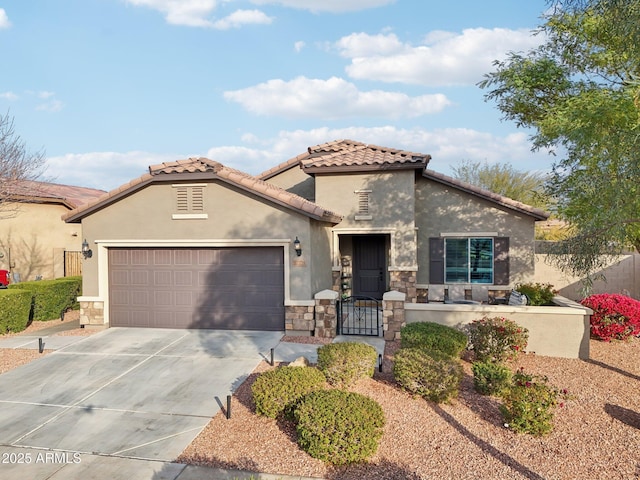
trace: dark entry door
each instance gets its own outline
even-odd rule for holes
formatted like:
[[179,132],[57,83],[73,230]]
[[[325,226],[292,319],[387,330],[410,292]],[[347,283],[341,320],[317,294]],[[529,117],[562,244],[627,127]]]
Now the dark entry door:
[[365,296],[381,299],[386,289],[386,240],[384,235],[353,236],[353,285],[354,295]]

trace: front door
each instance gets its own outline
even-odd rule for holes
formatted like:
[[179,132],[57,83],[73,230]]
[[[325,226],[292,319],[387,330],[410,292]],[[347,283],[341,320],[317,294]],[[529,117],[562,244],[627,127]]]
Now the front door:
[[384,235],[364,235],[353,237],[353,294],[357,296],[363,296],[372,297],[376,299],[381,299],[386,289],[386,239]]

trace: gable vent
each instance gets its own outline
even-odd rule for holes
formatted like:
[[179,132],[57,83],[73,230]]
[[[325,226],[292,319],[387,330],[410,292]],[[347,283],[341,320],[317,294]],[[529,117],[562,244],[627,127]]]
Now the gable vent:
[[209,218],[205,212],[204,197],[204,184],[188,185],[183,184],[173,185],[176,193],[175,200],[175,212],[172,216],[173,219],[196,219]]
[[370,207],[370,198],[371,190],[359,190],[354,192],[357,196],[357,212],[355,216],[355,220],[371,220],[372,218]]

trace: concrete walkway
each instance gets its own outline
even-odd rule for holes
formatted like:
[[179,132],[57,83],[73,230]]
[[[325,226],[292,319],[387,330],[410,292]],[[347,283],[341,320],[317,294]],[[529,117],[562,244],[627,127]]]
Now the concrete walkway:
[[[241,479],[288,480],[308,478],[216,469],[180,464],[172,462],[209,422],[230,395],[262,360],[270,360],[272,348],[275,362],[290,362],[303,355],[315,364],[318,345],[279,342],[283,332],[214,331],[112,328],[90,336],[48,336],[65,329],[62,324],[51,331],[36,332],[37,336],[18,336],[0,339],[0,348],[39,348],[39,338],[43,339],[46,348],[57,351],[0,376],[0,478],[4,480],[97,479],[149,480]],[[379,337],[337,337],[335,341],[363,341],[373,345],[380,354],[384,354],[384,340]]]
[[261,480],[319,480],[311,477],[266,474],[262,473],[220,469],[174,463],[131,458],[35,449],[21,448],[0,445],[0,477],[4,480],[168,480],[246,480],[250,479]]

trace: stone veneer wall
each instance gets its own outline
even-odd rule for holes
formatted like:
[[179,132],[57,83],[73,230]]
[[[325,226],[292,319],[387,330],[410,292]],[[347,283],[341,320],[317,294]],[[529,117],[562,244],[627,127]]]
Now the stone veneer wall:
[[334,338],[337,334],[337,305],[338,293],[332,290],[325,290],[315,295],[315,326],[314,335],[323,338]]
[[389,290],[401,292],[406,294],[406,301],[409,303],[417,303],[416,272],[414,271],[394,271],[396,270],[390,272],[390,281]]
[[383,336],[386,341],[392,341],[400,338],[400,329],[406,324],[405,317],[405,306],[406,296],[405,292],[391,291],[385,293],[383,297],[382,310],[383,308]]
[[104,309],[104,301],[86,301],[83,300],[79,301],[80,307],[80,325],[99,326],[105,326]]
[[341,276],[342,272],[334,270],[333,272],[332,270],[332,290],[337,292],[341,292],[342,288],[342,281]]
[[313,304],[308,306],[285,306],[285,333],[289,334],[290,333],[304,334],[311,335],[311,333],[314,329],[315,325],[314,314],[314,308]]

